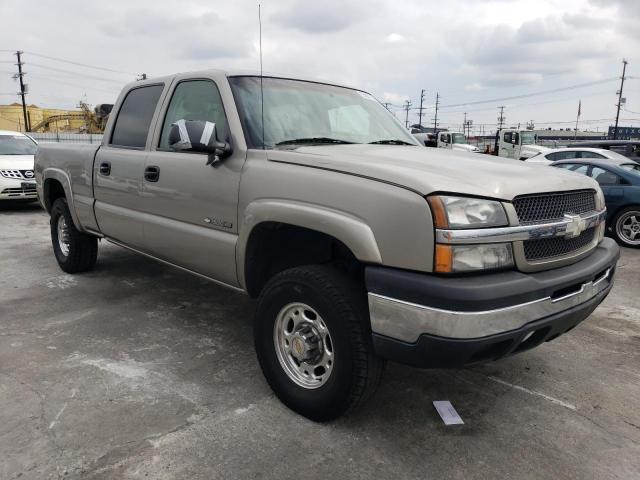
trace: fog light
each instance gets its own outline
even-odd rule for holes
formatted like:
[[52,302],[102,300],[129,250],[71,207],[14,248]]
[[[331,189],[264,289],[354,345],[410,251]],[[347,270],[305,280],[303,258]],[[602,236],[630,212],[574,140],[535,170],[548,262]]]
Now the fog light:
[[452,273],[473,271],[480,270],[493,270],[506,268],[514,265],[512,249],[510,243],[495,243],[497,244],[475,245],[463,245],[455,246],[436,244],[435,272],[443,273]]

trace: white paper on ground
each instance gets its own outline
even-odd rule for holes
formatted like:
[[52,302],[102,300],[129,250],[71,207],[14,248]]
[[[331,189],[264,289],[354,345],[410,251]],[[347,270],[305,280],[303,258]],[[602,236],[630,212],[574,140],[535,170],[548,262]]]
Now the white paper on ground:
[[445,424],[446,425],[450,425],[465,424],[461,418],[452,405],[449,401],[433,401],[434,406]]

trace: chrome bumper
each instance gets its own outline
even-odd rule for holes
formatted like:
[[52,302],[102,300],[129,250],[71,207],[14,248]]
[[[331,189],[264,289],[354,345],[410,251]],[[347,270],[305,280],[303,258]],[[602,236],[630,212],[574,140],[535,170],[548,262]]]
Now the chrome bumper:
[[371,325],[373,333],[414,344],[422,334],[451,338],[464,339],[478,338],[505,332],[519,328],[530,322],[557,314],[588,301],[607,289],[612,281],[612,269],[608,268],[602,275],[592,281],[579,285],[573,290],[555,298],[546,297],[525,303],[492,310],[478,311],[455,311],[439,309],[404,301],[373,293],[368,294]]

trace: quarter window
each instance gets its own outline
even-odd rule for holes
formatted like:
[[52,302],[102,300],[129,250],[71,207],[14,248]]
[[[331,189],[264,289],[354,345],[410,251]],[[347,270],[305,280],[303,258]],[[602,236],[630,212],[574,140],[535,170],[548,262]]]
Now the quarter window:
[[606,158],[605,156],[595,152],[589,151],[581,151],[581,158],[593,158],[602,159]]
[[159,99],[163,89],[163,85],[152,85],[152,86],[136,88],[128,92],[119,111],[113,131],[111,141],[111,145],[123,147],[136,148],[144,149],[152,119]]
[[179,83],[175,89],[166,113],[159,142],[159,149],[169,149],[169,136],[172,124],[181,119],[208,121],[214,123],[219,136],[227,136],[227,124],[222,101],[217,86],[211,80],[190,80]]

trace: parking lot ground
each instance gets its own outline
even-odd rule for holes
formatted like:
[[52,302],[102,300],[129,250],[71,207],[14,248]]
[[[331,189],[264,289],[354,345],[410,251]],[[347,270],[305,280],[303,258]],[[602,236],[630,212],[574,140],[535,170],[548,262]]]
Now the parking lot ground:
[[[426,479],[623,479],[640,478],[640,251],[623,250],[613,292],[587,321],[568,334],[538,348],[503,361],[463,370],[420,370],[390,363],[377,396],[359,413],[329,424],[316,424],[292,413],[276,399],[262,377],[253,348],[251,329],[254,303],[244,296],[102,242],[96,270],[74,277],[60,271],[51,252],[47,214],[33,206],[0,210],[0,479],[92,478],[217,479]],[[445,427],[431,404],[435,400],[450,400],[466,424]]]

